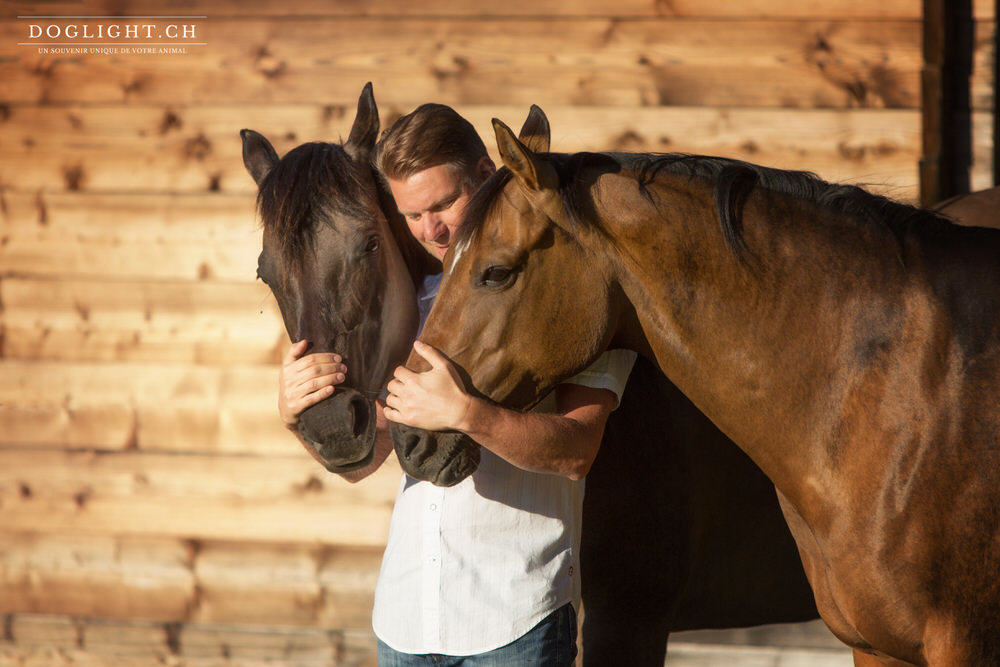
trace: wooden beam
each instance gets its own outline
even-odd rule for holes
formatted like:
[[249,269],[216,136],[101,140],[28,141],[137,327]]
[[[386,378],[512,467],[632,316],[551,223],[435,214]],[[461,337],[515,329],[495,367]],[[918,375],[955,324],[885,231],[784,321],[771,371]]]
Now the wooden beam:
[[[242,364],[274,364],[279,363],[289,342],[277,306],[267,286],[259,282],[232,283],[213,281],[130,281],[71,279],[42,279],[11,277],[0,280],[0,301],[3,305],[4,351],[5,358],[38,360],[168,362],[204,365]],[[155,255],[148,258],[150,263],[160,259]]]
[[923,129],[920,198],[922,204],[928,205],[969,190],[970,177],[969,170],[972,164],[972,129],[970,87],[972,72],[975,27],[973,20],[971,0],[924,0],[922,98]]
[[[99,275],[88,263],[99,263],[102,274],[143,275],[137,268],[157,257],[144,274],[191,279],[235,278],[252,281],[260,240],[254,213],[255,186],[243,167],[237,129],[248,126],[270,137],[280,155],[305,141],[335,141],[347,136],[354,112],[343,109],[330,121],[323,106],[278,104],[232,109],[220,106],[189,107],[29,106],[12,108],[6,123],[0,123],[0,144],[11,148],[0,153],[0,176],[7,189],[8,205],[0,214],[9,226],[9,241],[0,247],[0,266],[25,274],[71,269]],[[830,180],[882,182],[915,195],[920,139],[920,115],[917,109],[812,109],[687,106],[593,106],[543,105],[552,125],[554,149],[563,152],[620,150],[642,152],[687,152],[735,157],[775,167],[813,171]],[[502,104],[456,106],[482,134],[489,150],[496,154],[490,119],[498,117],[513,125],[523,121],[529,105]],[[384,102],[376,89],[383,126],[413,107]],[[169,117],[182,125],[152,139],[148,130]],[[193,142],[206,148],[200,160],[187,160],[183,154]],[[132,166],[136,159],[163,167],[135,172]],[[101,198],[79,199],[87,193]],[[73,187],[65,180],[71,171]]]
[[314,667],[330,665],[341,667],[375,667],[375,638],[370,629],[351,629],[339,630],[286,626],[195,623],[161,623],[139,620],[83,618],[61,615],[13,614],[5,617],[5,633],[0,638],[0,664],[24,667],[148,667],[152,665],[172,665],[176,667],[261,667],[268,665],[287,667]]
[[12,360],[6,358],[0,366],[0,446],[44,448],[57,447],[106,451],[211,452],[266,455],[298,453],[301,445],[284,429],[276,409],[277,373],[276,366],[197,366],[179,363],[119,363]]
[[0,499],[5,510],[0,516],[0,532],[36,532],[72,536],[115,536],[315,544],[336,546],[383,547],[400,474],[394,458],[361,484],[351,485],[328,472],[304,453],[297,455],[294,443],[288,443],[293,450],[288,457],[270,457],[144,454],[136,452],[116,453],[72,452],[58,450],[0,449]]
[[70,58],[54,58],[23,45],[23,21],[0,21],[0,74],[7,104],[208,104],[253,105],[284,103],[344,104],[355,100],[365,81],[373,81],[378,99],[410,108],[429,100],[452,104],[510,104],[628,106],[649,105],[868,108],[918,108],[921,24],[913,19],[880,20],[650,19],[645,20],[575,19],[452,18],[431,21],[406,18],[315,17],[286,20],[222,19],[210,21],[206,47],[189,47],[186,55],[134,58],[82,53]]
[[[411,16],[443,18],[456,17],[498,17],[509,16],[538,18],[565,17],[584,18],[603,17],[654,18],[668,16],[679,18],[725,17],[730,18],[788,18],[819,17],[831,19],[875,19],[902,18],[919,19],[919,5],[912,0],[889,0],[861,3],[856,0],[829,0],[806,2],[799,0],[763,0],[748,4],[743,0],[718,0],[708,3],[698,0],[671,0],[667,2],[652,2],[648,0],[623,0],[613,3],[602,0],[579,0],[570,3],[563,0],[512,0],[502,3],[482,1],[456,3],[451,0],[426,0],[416,3],[405,0],[341,0],[332,3],[324,0],[300,0],[294,3],[282,4],[267,0],[197,0],[195,13],[207,15],[210,19],[271,17],[277,19],[293,16],[320,17],[354,17],[358,16],[389,17]],[[175,14],[178,6],[174,0],[88,0],[88,10],[96,14]],[[45,14],[79,14],[79,0],[52,0],[45,3]],[[38,12],[38,4],[29,0],[7,0],[12,15],[30,15]]]
[[369,627],[376,579],[382,555],[382,547],[335,547],[304,543],[266,543],[132,537],[51,535],[5,531],[0,534],[0,614],[57,614],[81,617],[183,623],[235,624],[264,626],[283,625],[364,629]]

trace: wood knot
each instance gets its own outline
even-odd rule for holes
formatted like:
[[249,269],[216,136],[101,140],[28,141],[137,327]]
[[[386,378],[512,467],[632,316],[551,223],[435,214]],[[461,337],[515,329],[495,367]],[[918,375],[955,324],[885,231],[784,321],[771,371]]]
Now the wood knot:
[[70,191],[78,191],[82,189],[85,178],[85,172],[82,165],[72,165],[64,166],[62,172],[65,188]]
[[275,78],[283,74],[287,66],[285,62],[272,55],[266,47],[261,47],[258,51],[255,61],[255,66],[258,71],[267,78]]
[[212,144],[203,133],[189,139],[185,143],[184,150],[185,156],[189,159],[200,161],[204,160],[212,151]]
[[335,121],[342,121],[347,115],[348,109],[342,105],[324,105],[322,109],[322,118],[324,122]]
[[317,493],[322,492],[324,485],[322,481],[317,477],[313,475],[308,478],[298,489],[303,493]]
[[73,500],[78,509],[84,509],[86,505],[89,501],[93,494],[93,490],[89,488],[86,488],[73,495]]
[[172,130],[179,130],[183,124],[181,118],[172,110],[167,110],[159,126],[159,134],[164,135]]

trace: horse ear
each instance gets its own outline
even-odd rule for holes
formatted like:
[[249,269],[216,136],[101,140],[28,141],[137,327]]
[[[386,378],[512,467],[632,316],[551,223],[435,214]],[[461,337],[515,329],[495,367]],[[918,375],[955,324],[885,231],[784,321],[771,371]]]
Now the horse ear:
[[242,140],[242,151],[244,165],[257,184],[259,186],[270,171],[279,160],[278,155],[268,140],[258,132],[244,128],[240,133]]
[[508,126],[497,119],[492,120],[502,163],[528,188],[533,191],[541,191],[545,189],[556,189],[558,182],[557,176],[551,164],[540,158],[530,149],[517,139]]
[[541,108],[533,104],[530,109],[528,116],[520,130],[518,138],[526,147],[535,152],[548,152],[550,147],[550,128],[548,120]]
[[356,117],[348,139],[344,146],[349,155],[358,160],[370,160],[374,151],[380,125],[377,107],[374,99],[372,83],[368,82],[364,87],[359,98]]

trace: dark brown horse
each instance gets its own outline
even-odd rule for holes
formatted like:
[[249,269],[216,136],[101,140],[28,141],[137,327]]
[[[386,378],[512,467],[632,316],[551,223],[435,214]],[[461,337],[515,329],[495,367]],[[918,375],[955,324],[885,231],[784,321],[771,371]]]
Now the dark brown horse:
[[[630,347],[655,362],[773,481],[826,624],[854,650],[857,664],[1000,665],[1000,314],[1000,231],[954,226],[932,212],[914,209],[852,187],[828,184],[808,174],[772,170],[731,160],[674,155],[537,154],[495,121],[503,168],[478,192],[446,264],[441,290],[421,338],[449,356],[465,374],[469,387],[510,407],[529,407],[563,378],[577,372],[608,347]],[[643,474],[648,464],[635,456],[630,474]],[[416,354],[407,363],[415,371],[426,367]]]
[[[280,160],[267,138],[251,130],[242,130],[244,164],[259,186],[258,207],[263,224],[263,248],[258,260],[257,276],[271,288],[291,340],[310,340],[312,352],[338,352],[351,369],[347,379],[331,397],[301,413],[298,429],[310,453],[331,472],[347,472],[366,466],[373,458],[376,426],[375,401],[401,357],[405,357],[417,329],[418,316],[414,286],[441,266],[412,239],[392,200],[372,169],[371,158],[380,125],[370,85],[359,98],[357,116],[346,144],[312,143],[297,147]],[[425,478],[424,465],[439,469],[446,467],[432,457],[401,459],[401,465],[408,473]]]
[[[717,430],[650,362],[638,360],[619,408],[609,419],[601,451],[588,476],[583,529],[584,661],[591,665],[663,666],[668,633],[687,629],[732,627],[812,619],[818,616],[794,544],[780,514],[773,486],[747,457]],[[244,163],[260,186],[259,203],[264,232],[258,272],[274,293],[291,339],[309,339],[317,350],[334,350],[348,357],[351,399],[319,407],[319,426],[304,426],[314,455],[333,472],[350,469],[368,460],[368,441],[343,435],[366,430],[347,426],[328,435],[324,425],[373,416],[367,400],[385,381],[385,366],[404,362],[413,334],[408,324],[386,327],[381,306],[350,315],[361,304],[392,302],[408,314],[415,309],[412,285],[435,266],[408,232],[391,199],[372,174],[368,159],[378,127],[378,115],[369,86],[362,93],[354,126],[345,145],[314,143],[299,146],[280,159],[264,136],[244,130]],[[368,332],[369,339],[352,343],[349,330]],[[356,365],[351,360],[372,354],[375,360]],[[441,462],[431,458],[427,470]],[[409,468],[416,477],[425,471]]]

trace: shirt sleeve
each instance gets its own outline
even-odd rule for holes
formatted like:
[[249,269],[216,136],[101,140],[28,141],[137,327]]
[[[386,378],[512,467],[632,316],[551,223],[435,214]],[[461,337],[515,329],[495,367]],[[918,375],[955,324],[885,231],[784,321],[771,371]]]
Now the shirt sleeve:
[[615,408],[619,403],[637,355],[634,351],[622,349],[607,350],[590,366],[564,382],[594,388],[611,390],[617,398]]

